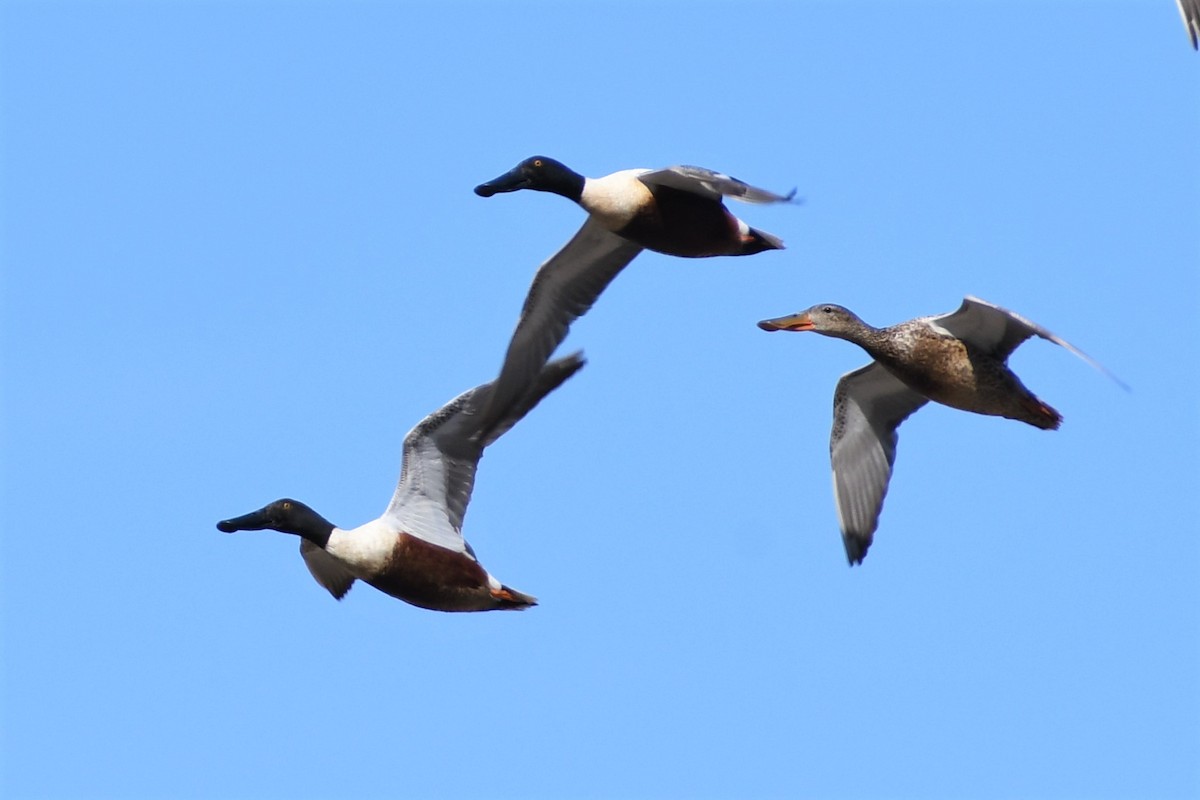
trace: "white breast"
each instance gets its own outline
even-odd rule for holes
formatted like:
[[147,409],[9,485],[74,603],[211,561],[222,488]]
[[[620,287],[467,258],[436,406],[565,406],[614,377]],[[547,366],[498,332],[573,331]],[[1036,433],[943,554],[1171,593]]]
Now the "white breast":
[[384,569],[392,554],[399,532],[384,519],[380,518],[348,531],[334,528],[325,549],[331,554],[347,565],[357,577],[362,578],[376,575]]
[[622,170],[600,178],[586,178],[580,201],[580,205],[609,230],[619,231],[646,205],[652,201],[652,196],[647,186],[638,179],[647,169]]

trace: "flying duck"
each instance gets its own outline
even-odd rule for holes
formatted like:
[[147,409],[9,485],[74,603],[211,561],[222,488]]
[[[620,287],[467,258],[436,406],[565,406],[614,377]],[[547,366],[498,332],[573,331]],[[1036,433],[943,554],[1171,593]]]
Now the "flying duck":
[[478,462],[485,448],[499,438],[545,397],[585,364],[581,352],[545,364],[516,403],[492,417],[482,412],[493,390],[493,384],[483,384],[460,395],[416,425],[405,437],[400,480],[387,510],[380,517],[351,530],[339,529],[305,504],[291,499],[280,499],[259,510],[217,523],[222,532],[269,529],[301,536],[300,551],[310,572],[337,600],[343,597],[356,579],[418,607],[442,611],[480,611],[522,609],[537,603],[535,598],[504,585],[482,567],[460,531],[471,494]]
[[1200,49],[1200,0],[1177,0],[1178,8],[1192,45],[1194,49]]
[[525,159],[510,171],[473,189],[481,197],[527,189],[556,193],[577,203],[589,214],[582,227],[567,244],[539,267],[534,277],[501,369],[493,402],[503,405],[522,389],[566,336],[570,323],[587,312],[603,290],[643,248],[681,257],[740,256],[785,247],[778,237],[753,228],[729,212],[722,201],[725,196],[751,203],[789,202],[796,192],[780,195],[759,189],[726,175],[698,167],[678,166],[658,170],[628,169],[599,178],[586,178],[552,158],[536,156]]
[[1060,345],[1120,382],[1098,363],[1066,341],[1025,318],[980,299],[967,296],[957,312],[920,318],[883,328],[873,328],[844,307],[825,303],[793,315],[758,322],[765,331],[810,331],[851,341],[864,349],[876,360],[841,377],[835,389],[833,423],[830,445],[835,498],[846,554],[851,565],[861,563],[871,545],[894,462],[898,427],[902,421],[930,400],[966,411],[1018,420],[1042,429],[1058,429],[1062,415],[1030,392],[1007,366],[1007,358],[1022,342],[1035,335]]

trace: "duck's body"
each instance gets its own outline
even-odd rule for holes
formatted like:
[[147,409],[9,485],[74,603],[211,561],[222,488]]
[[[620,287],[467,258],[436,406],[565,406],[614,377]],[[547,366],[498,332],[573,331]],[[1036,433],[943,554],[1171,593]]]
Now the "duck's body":
[[504,585],[482,567],[460,531],[473,486],[476,467],[485,447],[495,441],[544,397],[583,366],[582,356],[576,354],[546,364],[516,404],[491,415],[485,411],[494,386],[486,383],[459,396],[416,426],[405,438],[401,478],[388,508],[381,517],[350,530],[338,528],[300,501],[282,499],[252,513],[218,523],[221,531],[272,529],[301,536],[301,555],[315,579],[339,600],[357,579],[415,606],[439,611],[481,611],[524,608],[537,603],[536,599]]
[[[703,190],[704,181],[734,180],[710,171],[692,167],[674,167],[666,170],[633,169],[620,171],[601,178],[585,178],[576,202],[607,230],[644,248],[669,255],[691,258],[750,255],[770,249],[783,249],[782,241],[772,235],[756,230],[732,214],[722,202],[723,194],[716,190]],[[766,193],[770,197],[757,202],[786,201],[788,197]]]
[[[324,550],[349,567],[356,577],[385,593],[422,608],[445,611],[482,611],[509,608],[522,608],[536,604],[536,599],[505,586],[481,566],[471,553],[453,550],[430,543],[382,520],[378,519],[350,531],[336,530]],[[370,540],[374,546],[363,547],[364,540]]]
[[859,344],[875,361],[841,377],[835,391],[833,425],[830,444],[836,502],[847,556],[851,564],[861,563],[871,545],[894,462],[898,425],[929,400],[970,412],[1016,419],[1042,429],[1058,429],[1062,416],[1034,395],[1007,366],[1007,359],[1019,344],[1035,334],[1066,348],[1103,370],[1099,365],[1069,343],[1017,314],[969,296],[955,313],[921,318],[884,328],[873,328],[842,306],[820,305],[798,314],[759,322],[763,330],[813,331]]
[[555,193],[574,201],[589,214],[576,236],[537,269],[497,380],[494,402],[503,405],[526,384],[566,336],[570,323],[587,312],[612,279],[644,249],[687,258],[748,255],[784,247],[780,238],[755,229],[729,212],[722,201],[725,196],[752,203],[786,202],[795,194],[780,195],[756,188],[728,176],[703,168],[680,166],[657,170],[641,169],[622,170],[600,178],[587,178],[552,159],[535,155],[494,180],[477,186],[475,192],[483,197],[526,189]]
[[[347,531],[328,523],[329,533],[322,546],[321,534],[301,539],[301,553],[313,577],[336,598],[341,599],[357,579],[387,594],[419,607],[439,611],[480,611],[523,608],[537,603],[536,599],[504,585],[479,564],[470,548],[444,547],[410,533],[394,519],[386,515]],[[222,523],[222,530],[255,529],[269,527],[294,533],[298,531],[263,523],[254,515],[271,514],[295,522],[296,518],[312,511],[298,501],[282,500],[258,512]]]
[[1006,358],[955,336],[930,317],[910,321],[880,329],[866,328],[854,342],[861,346],[880,364],[910,388],[926,398],[960,410],[1014,419],[1045,429],[1056,429],[1061,421],[1061,415],[1033,395],[1007,366]]

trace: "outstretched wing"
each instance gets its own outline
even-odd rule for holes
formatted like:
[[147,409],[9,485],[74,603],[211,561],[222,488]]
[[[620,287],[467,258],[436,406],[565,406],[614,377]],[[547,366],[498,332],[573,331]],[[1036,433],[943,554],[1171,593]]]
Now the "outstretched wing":
[[471,400],[479,391],[478,387],[461,394],[416,425],[404,438],[401,475],[392,499],[385,513],[400,529],[423,540],[459,553],[467,553],[467,546],[461,534],[462,516],[472,488],[475,469],[483,448],[464,435],[438,436],[440,429],[461,431],[479,409],[471,407]]
[[703,168],[691,166],[676,166],[668,168],[650,171],[638,176],[640,180],[648,185],[662,185],[719,200],[723,197],[729,197],[748,203],[770,203],[791,201],[795,194],[795,189],[786,195],[780,195],[752,186],[730,176]]
[[1006,359],[1020,344],[1038,332],[1038,326],[1004,309],[973,297],[967,296],[957,311],[931,318],[931,322],[944,329],[957,338],[1002,360]]
[[1002,360],[1007,359],[1022,342],[1035,335],[1061,346],[1082,359],[1123,387],[1129,389],[1123,382],[1102,365],[1073,345],[1045,328],[1007,309],[972,296],[967,296],[957,311],[931,318],[931,321],[950,332],[954,336]]
[[1177,0],[1178,7],[1193,48],[1200,49],[1200,0]]
[[830,444],[835,500],[846,553],[851,564],[861,563],[872,541],[894,464],[898,425],[927,402],[927,398],[910,388],[875,361],[867,366],[843,375],[837,385],[834,398],[834,418]]
[[609,231],[589,216],[583,226],[569,242],[538,269],[532,282],[498,376],[486,416],[497,419],[527,390],[558,345],[566,338],[571,323],[589,310],[597,298],[616,276],[642,250],[640,246]]
[[355,580],[355,576],[348,569],[345,564],[322,548],[302,538],[300,544],[300,552],[308,569],[316,581],[330,592],[335,599],[340,600],[348,592]]
[[405,436],[401,475],[392,499],[385,513],[404,531],[425,541],[475,557],[460,533],[472,492],[478,463],[485,447],[509,429],[544,397],[582,367],[584,362],[580,352],[545,364],[522,395],[496,418],[490,420],[482,411],[489,403],[495,383],[483,384],[461,394],[418,424]]

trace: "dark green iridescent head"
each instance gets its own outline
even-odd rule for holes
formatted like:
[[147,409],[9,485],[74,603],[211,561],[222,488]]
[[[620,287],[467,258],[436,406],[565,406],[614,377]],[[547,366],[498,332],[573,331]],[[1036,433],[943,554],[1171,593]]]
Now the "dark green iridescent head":
[[498,193],[514,192],[523,189],[551,192],[578,201],[582,195],[585,178],[556,160],[543,156],[534,156],[524,160],[511,170],[492,180],[478,185],[474,190],[477,195],[484,197],[490,197]]

